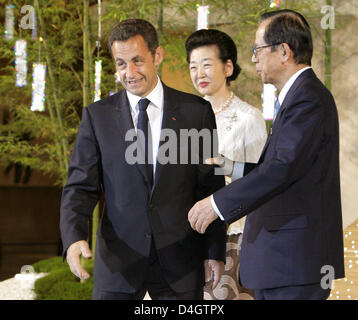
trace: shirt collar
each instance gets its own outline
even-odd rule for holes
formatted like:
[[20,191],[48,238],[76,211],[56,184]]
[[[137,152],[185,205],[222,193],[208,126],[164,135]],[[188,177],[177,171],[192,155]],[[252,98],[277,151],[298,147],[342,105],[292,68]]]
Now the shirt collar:
[[147,98],[151,103],[153,105],[161,110],[163,107],[163,85],[158,75],[158,80],[156,85],[154,89],[145,97],[141,97],[133,94],[126,90],[127,95],[132,111],[136,112],[136,107],[140,99],[145,98]]
[[299,76],[302,73],[306,70],[310,69],[312,67],[305,67],[296,72],[295,74],[291,76],[289,80],[286,82],[279,95],[278,98],[280,104],[281,106],[289,90],[295,81]]

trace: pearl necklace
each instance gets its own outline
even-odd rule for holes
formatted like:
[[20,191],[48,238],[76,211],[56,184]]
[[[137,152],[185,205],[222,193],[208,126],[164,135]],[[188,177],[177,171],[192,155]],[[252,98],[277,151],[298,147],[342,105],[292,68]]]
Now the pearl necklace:
[[217,110],[214,109],[214,113],[215,115],[227,109],[230,105],[234,96],[233,92],[231,90],[231,93],[227,100],[223,103],[219,109]]

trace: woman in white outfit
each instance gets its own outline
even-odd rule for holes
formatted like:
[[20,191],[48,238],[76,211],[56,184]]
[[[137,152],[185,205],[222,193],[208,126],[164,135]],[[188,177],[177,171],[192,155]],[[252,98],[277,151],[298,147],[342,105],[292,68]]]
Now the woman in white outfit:
[[[266,140],[267,135],[265,122],[259,110],[245,102],[235,95],[230,88],[230,82],[236,79],[241,70],[237,62],[237,51],[235,43],[226,33],[213,29],[195,31],[186,41],[186,49],[191,79],[194,86],[211,104],[216,117],[219,145],[219,153],[225,157],[235,162],[248,162],[257,163]],[[208,285],[204,291],[204,299],[254,299],[251,291],[240,286],[238,281],[239,256],[245,217],[228,226],[227,253],[225,271],[217,287],[213,291]],[[226,183],[231,183],[231,176],[226,176]]]

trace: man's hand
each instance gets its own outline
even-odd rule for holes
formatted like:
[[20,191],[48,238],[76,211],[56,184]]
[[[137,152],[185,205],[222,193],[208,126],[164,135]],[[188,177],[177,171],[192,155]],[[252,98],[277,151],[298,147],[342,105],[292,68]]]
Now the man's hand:
[[205,164],[210,165],[215,165],[219,166],[219,168],[215,168],[215,174],[218,175],[222,175],[231,176],[233,172],[234,164],[235,163],[231,160],[227,158],[222,155],[218,156],[220,157],[217,157],[205,159]]
[[218,217],[213,208],[212,207],[211,203],[210,196],[198,202],[190,209],[190,210],[188,214],[188,219],[192,229],[202,234],[205,233],[205,232],[207,228],[212,222],[218,218]]
[[91,258],[92,256],[91,249],[90,251],[89,246],[87,242],[83,240],[81,240],[70,245],[70,246],[67,251],[67,255],[66,259],[69,265],[71,272],[79,278],[82,279],[87,279],[91,276],[86,272],[86,270],[82,268],[80,260],[80,258],[81,254],[84,258]]
[[205,286],[213,290],[215,289],[219,282],[224,271],[224,263],[223,261],[213,260],[209,259],[204,261],[205,277]]

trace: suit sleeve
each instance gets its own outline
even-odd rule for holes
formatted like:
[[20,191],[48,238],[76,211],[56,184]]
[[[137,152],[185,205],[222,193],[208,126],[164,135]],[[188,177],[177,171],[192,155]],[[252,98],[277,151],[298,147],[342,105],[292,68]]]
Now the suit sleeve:
[[243,176],[245,176],[250,173],[253,169],[257,167],[257,164],[255,163],[245,163],[244,165]]
[[266,202],[276,195],[282,192],[302,177],[308,172],[317,156],[321,145],[322,135],[320,132],[324,115],[324,106],[320,103],[318,98],[311,94],[310,98],[307,93],[304,97],[297,97],[294,103],[287,107],[282,115],[279,125],[271,139],[270,144],[271,151],[269,156],[266,154],[264,159],[259,165],[250,167],[251,171],[242,178],[237,180],[214,194],[214,198],[216,205],[227,222],[231,223],[246,215]]
[[[203,148],[207,148],[208,146],[203,145],[200,151],[197,180],[198,180],[197,197],[197,201],[207,197],[225,185],[225,180],[223,175],[215,175],[214,166],[202,164],[206,157],[207,150],[203,151]],[[205,239],[205,245],[206,249],[205,258],[208,259],[220,260],[225,262],[226,246],[226,231],[227,227],[226,223],[217,218],[207,229],[204,235]],[[218,153],[217,146],[213,141],[217,138],[215,117],[208,102],[204,107],[206,110],[203,117],[203,123],[202,128],[207,129],[211,132],[211,152],[210,157],[217,156]]]
[[60,227],[63,244],[63,255],[65,258],[68,247],[73,243],[80,240],[87,240],[88,234],[88,223],[91,218],[94,208],[100,197],[100,155],[98,145],[93,130],[88,108],[84,108],[82,120],[78,130],[78,134],[76,140],[69,164],[68,179],[66,184],[63,189],[61,204]]

